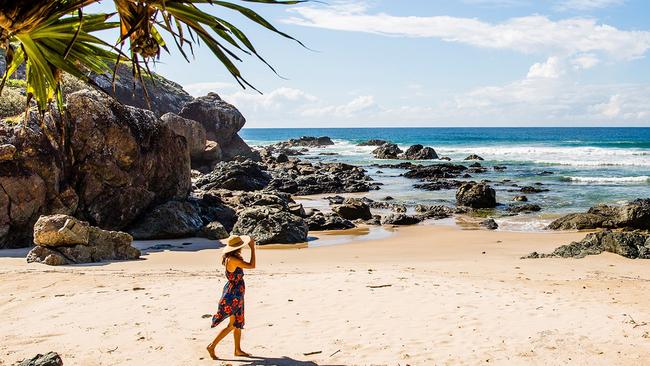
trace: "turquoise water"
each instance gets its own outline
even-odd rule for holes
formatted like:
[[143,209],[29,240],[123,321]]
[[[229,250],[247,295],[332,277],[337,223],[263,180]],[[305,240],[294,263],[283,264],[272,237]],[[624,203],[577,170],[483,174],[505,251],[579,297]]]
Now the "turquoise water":
[[[440,156],[447,156],[459,164],[468,154],[478,154],[485,159],[483,166],[502,165],[509,167],[505,171],[474,175],[474,179],[486,179],[497,181],[508,179],[520,185],[542,183],[550,192],[528,195],[530,202],[544,207],[541,213],[512,217],[503,217],[498,220],[505,229],[538,230],[552,219],[567,212],[580,211],[599,203],[622,203],[635,198],[650,197],[650,128],[379,128],[315,129],[243,129],[241,135],[250,145],[264,145],[302,136],[330,136],[335,142],[336,146],[310,150],[309,157],[325,161],[339,161],[364,166],[373,178],[385,184],[380,191],[368,193],[372,199],[390,195],[408,204],[423,203],[454,203],[454,191],[427,192],[413,188],[414,181],[398,176],[404,171],[392,169],[379,169],[369,166],[374,163],[386,163],[387,161],[373,159],[371,152],[373,147],[357,147],[356,143],[373,138],[389,140],[404,148],[417,143],[433,147]],[[509,187],[494,184],[499,202],[507,204],[517,192],[508,192]],[[323,151],[339,153],[335,156],[319,156]],[[552,175],[539,175],[544,171],[551,171]]]

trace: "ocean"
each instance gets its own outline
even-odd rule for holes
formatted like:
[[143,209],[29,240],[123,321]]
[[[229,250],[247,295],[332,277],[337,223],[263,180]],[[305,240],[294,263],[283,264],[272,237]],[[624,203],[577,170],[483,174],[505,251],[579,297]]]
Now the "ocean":
[[[433,147],[440,156],[449,156],[453,163],[467,163],[462,160],[470,154],[477,154],[485,159],[482,164],[487,167],[498,165],[508,167],[503,171],[488,170],[486,174],[475,174],[472,179],[498,181],[509,180],[521,186],[542,183],[548,192],[527,195],[530,203],[540,204],[542,212],[513,216],[498,215],[497,221],[503,230],[541,230],[553,219],[569,212],[583,211],[596,204],[620,204],[636,198],[650,198],[650,128],[347,128],[253,129],[249,128],[241,130],[240,135],[250,146],[262,146],[302,136],[329,136],[335,142],[334,146],[311,150],[305,157],[326,162],[345,162],[365,167],[372,178],[384,184],[381,190],[368,193],[368,198],[379,199],[388,195],[409,205],[424,204],[454,204],[455,190],[447,190],[431,192],[412,188],[416,181],[400,177],[404,170],[372,168],[373,163],[399,162],[374,159],[371,153],[374,147],[358,147],[357,143],[370,139],[384,139],[397,144],[404,150],[415,143]],[[507,185],[491,184],[497,190],[498,203],[509,204],[516,193]],[[331,156],[318,155],[325,151],[339,154]],[[422,161],[424,165],[441,161]]]

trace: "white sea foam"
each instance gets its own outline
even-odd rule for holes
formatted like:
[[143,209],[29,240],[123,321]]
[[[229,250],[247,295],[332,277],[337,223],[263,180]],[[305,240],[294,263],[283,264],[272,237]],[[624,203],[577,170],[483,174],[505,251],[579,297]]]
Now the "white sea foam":
[[571,177],[565,177],[564,180],[577,183],[588,184],[645,184],[650,183],[650,176],[636,176],[614,177],[583,177],[573,176]]
[[531,162],[542,164],[576,166],[637,166],[650,167],[650,160],[647,156],[650,152],[646,149],[632,149],[585,147],[535,146],[503,146],[469,147],[442,147],[436,149],[439,155],[447,155],[454,159],[461,159],[470,154],[478,154],[487,160]]

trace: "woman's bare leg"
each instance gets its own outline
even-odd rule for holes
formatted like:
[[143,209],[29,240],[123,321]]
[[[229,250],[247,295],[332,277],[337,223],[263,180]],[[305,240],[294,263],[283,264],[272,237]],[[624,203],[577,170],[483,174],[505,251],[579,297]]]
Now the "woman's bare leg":
[[213,360],[217,360],[218,359],[215,353],[215,349],[218,343],[230,333],[234,329],[234,317],[232,316],[231,315],[230,320],[228,326],[221,331],[216,337],[213,341],[213,342],[208,345],[207,349],[210,355]]
[[244,352],[241,348],[241,334],[242,330],[238,328],[235,328],[233,334],[234,336],[235,352],[234,351],[235,356],[249,356],[251,355],[246,352]]

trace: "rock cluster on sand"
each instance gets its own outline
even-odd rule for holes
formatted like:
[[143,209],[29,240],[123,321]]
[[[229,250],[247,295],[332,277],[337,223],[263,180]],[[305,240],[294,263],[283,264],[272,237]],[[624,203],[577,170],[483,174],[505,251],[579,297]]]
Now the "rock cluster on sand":
[[547,227],[552,230],[577,230],[603,228],[622,228],[650,230],[650,199],[638,199],[621,206],[617,206],[601,205],[592,207],[585,213],[575,213],[564,216],[555,220]]
[[351,221],[344,219],[338,215],[334,213],[328,213],[316,212],[307,218],[306,221],[309,227],[309,230],[319,231],[328,230],[342,230],[354,228],[356,226]]
[[459,187],[456,193],[456,201],[459,206],[465,206],[473,208],[492,208],[497,206],[495,190],[488,185],[483,183],[468,182]]
[[38,354],[30,359],[26,359],[15,364],[15,366],[63,366],[63,362],[60,356],[55,352],[49,352],[45,354]]
[[[71,214],[100,227],[110,229],[122,229],[134,220],[153,204],[187,196],[191,188],[189,153],[185,139],[166,127],[152,112],[125,106],[105,95],[95,92],[81,91],[67,96],[67,114],[69,122],[69,151],[65,152],[41,130],[37,113],[31,113],[25,127],[6,124],[0,125],[0,143],[13,145],[17,149],[12,159],[0,161],[0,221],[0,248],[28,246],[31,242],[32,227],[40,215],[55,213]],[[54,112],[45,116],[45,126],[54,126],[57,116]],[[50,131],[50,136],[58,137],[55,131]]]
[[650,234],[646,231],[620,231],[604,230],[600,232],[588,234],[583,240],[559,247],[549,254],[542,254],[534,252],[524,258],[569,257],[578,258],[582,258],[588,255],[596,255],[605,252],[611,252],[629,258],[635,258],[650,259]]
[[422,218],[418,216],[408,215],[401,213],[396,214],[391,214],[384,216],[381,220],[381,225],[414,225],[420,223],[422,220]]
[[36,246],[28,253],[27,262],[36,262],[51,265],[57,265],[98,262],[105,260],[127,260],[139,258],[140,254],[139,250],[131,246],[133,238],[128,234],[123,232],[103,230],[68,215],[58,214],[49,216],[41,216],[34,226],[34,242]]
[[302,218],[280,208],[275,206],[255,206],[238,212],[238,218],[232,232],[233,234],[242,235],[249,235],[255,238],[256,242],[260,244],[279,243],[298,243],[306,241],[309,228],[305,221]]
[[339,204],[332,207],[333,211],[343,218],[349,220],[354,220],[359,219],[364,220],[368,220],[372,218],[372,214],[368,205],[364,200],[357,198],[346,198],[342,204]]

